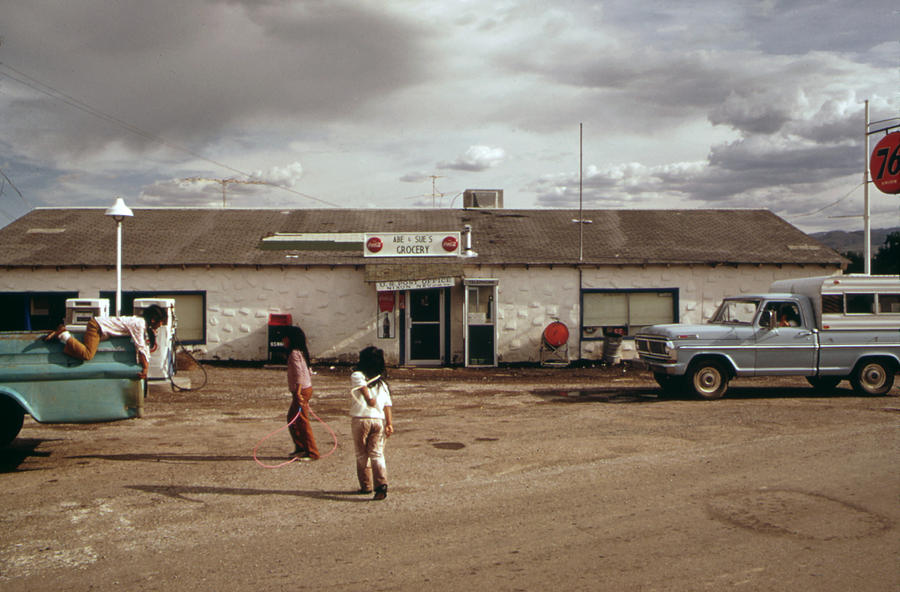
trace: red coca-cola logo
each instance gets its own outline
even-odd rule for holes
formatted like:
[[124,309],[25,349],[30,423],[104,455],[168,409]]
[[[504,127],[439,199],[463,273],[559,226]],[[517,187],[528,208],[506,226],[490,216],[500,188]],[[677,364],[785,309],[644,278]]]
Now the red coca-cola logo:
[[448,252],[452,252],[458,249],[458,240],[453,236],[448,236],[442,240],[442,245],[443,249]]
[[366,246],[367,250],[373,253],[377,253],[382,250],[383,246],[383,242],[380,238],[376,237],[372,237],[367,240]]

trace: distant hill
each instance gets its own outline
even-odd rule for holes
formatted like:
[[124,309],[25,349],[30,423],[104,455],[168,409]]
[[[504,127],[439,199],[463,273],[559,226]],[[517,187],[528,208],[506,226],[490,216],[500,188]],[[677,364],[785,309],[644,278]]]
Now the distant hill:
[[[863,230],[850,232],[842,231],[830,231],[815,233],[809,235],[839,253],[851,252],[862,253],[864,249],[864,243]],[[900,232],[900,227],[877,229],[871,229],[872,252],[875,253],[884,243],[887,236],[894,232]]]

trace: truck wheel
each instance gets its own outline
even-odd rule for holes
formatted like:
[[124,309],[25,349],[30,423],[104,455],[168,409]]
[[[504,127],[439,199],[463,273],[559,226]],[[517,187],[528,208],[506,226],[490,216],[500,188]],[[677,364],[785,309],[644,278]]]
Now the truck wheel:
[[727,389],[729,378],[726,368],[722,363],[716,360],[709,360],[707,361],[702,361],[693,366],[689,374],[689,383],[691,388],[698,397],[709,400],[718,399],[724,395]]
[[10,398],[0,396],[0,446],[6,446],[15,439],[22,427],[24,418],[24,412],[20,406]]
[[893,366],[880,360],[869,360],[863,362],[859,365],[851,376],[851,383],[855,391],[860,394],[873,395],[882,395],[888,392],[893,386],[895,370]]
[[843,378],[839,376],[809,376],[805,378],[811,386],[817,391],[828,392],[836,388]]

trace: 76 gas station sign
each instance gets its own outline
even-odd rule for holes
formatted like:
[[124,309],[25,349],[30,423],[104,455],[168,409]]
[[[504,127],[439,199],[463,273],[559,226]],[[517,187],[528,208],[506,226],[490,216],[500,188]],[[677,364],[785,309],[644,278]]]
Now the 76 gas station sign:
[[870,172],[875,186],[884,193],[893,194],[900,194],[900,131],[885,135],[875,146],[870,159]]

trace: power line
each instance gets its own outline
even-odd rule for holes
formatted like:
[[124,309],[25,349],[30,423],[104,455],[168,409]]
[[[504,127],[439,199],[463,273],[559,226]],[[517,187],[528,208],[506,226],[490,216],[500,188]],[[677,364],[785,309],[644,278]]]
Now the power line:
[[[25,199],[23,195],[20,191],[7,175],[0,169],[0,176],[2,176],[6,183],[7,183],[14,189],[21,199],[26,206],[31,207],[31,204]],[[2,193],[2,189],[0,189],[0,193]]]
[[[26,206],[30,208],[31,204],[26,200],[21,192],[7,175],[0,169],[0,176],[2,176],[2,181],[0,181],[0,197],[2,197],[5,191],[5,188],[7,184],[12,187]],[[5,208],[0,208],[0,212],[10,220],[15,220],[15,216],[11,215]]]
[[[134,134],[176,150],[190,155],[198,159],[223,168],[247,177],[253,176],[248,173],[224,163],[209,158],[180,145],[176,144],[93,107],[82,101],[36,79],[0,60],[0,66],[15,73],[19,77],[0,71],[1,74],[25,86],[69,105],[93,116],[123,128]],[[337,204],[328,201],[275,183],[259,183],[269,185],[318,202],[335,207],[342,207]]]
[[804,217],[814,215],[819,213],[827,209],[836,205],[841,202],[847,198],[855,191],[860,187],[864,185],[862,182],[855,186],[846,194],[834,202],[816,210],[811,212],[800,214],[793,215],[792,217]]

